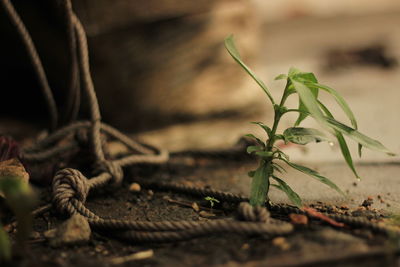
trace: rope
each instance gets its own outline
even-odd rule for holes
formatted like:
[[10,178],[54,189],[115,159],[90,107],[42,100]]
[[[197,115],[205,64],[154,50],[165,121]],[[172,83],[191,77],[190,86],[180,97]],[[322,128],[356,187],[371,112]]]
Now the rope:
[[[35,162],[46,161],[67,153],[78,152],[88,144],[94,157],[92,177],[86,176],[77,169],[67,168],[58,171],[52,179],[52,202],[57,211],[70,215],[79,214],[85,217],[94,229],[111,231],[112,235],[119,238],[136,242],[162,242],[186,240],[192,238],[217,233],[235,233],[249,235],[261,235],[272,236],[288,234],[294,230],[292,224],[278,221],[271,218],[269,213],[265,207],[253,207],[248,203],[248,198],[238,195],[207,188],[192,187],[171,183],[159,182],[155,183],[144,182],[142,186],[162,190],[172,190],[181,193],[204,197],[211,196],[220,200],[238,204],[238,220],[230,219],[220,219],[203,222],[195,221],[171,221],[155,222],[109,219],[99,217],[85,206],[86,199],[91,190],[111,184],[120,185],[124,177],[123,168],[137,163],[160,164],[167,162],[169,155],[167,151],[157,149],[137,142],[110,126],[101,122],[101,115],[90,72],[87,42],[85,31],[72,9],[70,0],[63,0],[65,11],[70,53],[72,57],[78,57],[71,60],[71,74],[69,88],[71,94],[69,108],[72,113],[71,118],[75,117],[74,113],[79,109],[79,87],[75,82],[79,75],[82,79],[82,87],[88,98],[90,109],[90,121],[76,121],[54,131],[44,139],[38,141],[30,147],[23,149],[21,157],[26,161]],[[57,109],[36,49],[22,21],[9,0],[0,0],[23,39],[40,81],[51,113],[53,126],[57,126]],[[106,159],[102,142],[108,138],[112,138],[127,146],[130,154],[118,159]],[[351,218],[341,215],[327,215],[339,221],[359,226],[366,226],[377,231],[389,232],[387,228],[359,218]],[[272,204],[270,208],[271,212],[296,213],[306,214],[302,210],[289,206],[276,205]],[[240,147],[225,153],[240,153],[244,149]],[[102,134],[107,138],[102,140]]]
[[77,58],[77,49],[75,32],[73,22],[71,18],[73,14],[71,2],[68,0],[63,0],[61,3],[63,7],[65,14],[65,20],[66,28],[67,32],[68,46],[70,57],[70,73],[69,86],[66,107],[66,123],[70,123],[71,121],[75,120],[77,116],[79,111],[80,101],[80,91],[79,74]]
[[22,20],[15,9],[12,3],[8,0],[1,0],[2,5],[21,38],[26,49],[28,53],[28,55],[36,73],[40,85],[47,104],[50,116],[50,127],[52,131],[57,127],[58,121],[58,112],[55,100],[49,85],[48,81],[43,65],[37,52],[36,48],[30,35]]

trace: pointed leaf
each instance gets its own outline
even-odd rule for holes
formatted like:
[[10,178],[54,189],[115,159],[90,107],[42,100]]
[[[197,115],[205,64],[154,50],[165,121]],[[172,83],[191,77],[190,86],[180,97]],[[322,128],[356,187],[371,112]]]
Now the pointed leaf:
[[252,134],[246,134],[245,137],[248,137],[255,140],[260,146],[264,147],[265,145],[263,141],[262,141],[258,138]]
[[309,82],[312,83],[316,83],[318,82],[314,74],[310,72],[300,72],[291,76],[291,78],[303,83]]
[[286,169],[285,169],[277,163],[276,162],[272,162],[272,165],[273,169],[281,173],[286,172],[287,172]]
[[[338,141],[341,151],[342,154],[347,164],[357,178],[360,178],[354,166],[352,157],[344,137],[343,136],[339,131],[335,130],[335,132],[334,134]],[[327,108],[327,107],[320,102],[319,101],[320,106],[328,117],[333,118],[334,118],[330,111]]]
[[277,76],[277,78],[276,76],[274,80],[279,80],[286,79],[289,77],[285,74],[281,74]]
[[299,73],[300,73],[302,72],[298,69],[293,67],[292,66],[289,70],[288,74],[289,78],[290,78]]
[[232,34],[225,39],[225,46],[227,50],[232,57],[255,81],[263,90],[265,92],[272,103],[273,104],[275,103],[272,96],[263,81],[259,79],[251,69],[242,61],[239,53],[235,45],[234,38]]
[[248,146],[246,150],[247,153],[250,154],[256,151],[259,151],[263,149],[258,146]]
[[297,144],[304,145],[311,142],[319,142],[329,140],[326,135],[322,132],[316,129],[310,128],[296,127],[292,127],[287,129],[286,129],[283,134],[285,136],[285,140]]
[[[304,111],[304,110],[310,113],[310,114],[321,126],[326,127],[326,122],[322,112],[319,107],[318,105],[317,98],[317,93],[313,91],[302,83],[292,80],[293,85],[299,96],[301,101],[299,108],[300,111]],[[299,123],[299,119],[303,118],[302,113],[301,112],[299,118],[296,122],[296,124]]]
[[304,166],[293,163],[283,159],[287,164],[293,168],[310,176],[327,185],[341,194],[344,195],[344,194],[339,188],[337,185],[327,178],[321,175],[317,172],[316,171]]
[[264,128],[264,130],[267,134],[270,138],[271,131],[271,128],[264,124],[265,123],[259,122],[250,122],[253,124],[259,125],[263,130]]
[[354,140],[364,146],[372,150],[373,150],[385,153],[392,156],[396,155],[384,146],[378,141],[373,139],[342,123],[337,121],[336,120],[332,118],[326,117],[326,120],[331,127],[336,130],[346,135],[350,138]]
[[278,188],[283,191],[287,195],[291,202],[299,208],[303,207],[302,206],[302,201],[298,194],[292,190],[290,186],[285,182],[281,179],[275,176],[273,176],[271,177],[279,183],[279,187]]
[[316,83],[310,83],[309,86],[312,87],[316,87],[325,91],[332,95],[335,99],[338,104],[342,109],[346,115],[349,119],[352,125],[356,130],[357,128],[357,122],[353,113],[349,106],[343,97],[335,90],[327,86]]
[[250,200],[250,204],[253,206],[264,206],[267,196],[269,188],[269,176],[272,172],[272,168],[270,164],[262,160],[259,166],[256,170],[253,177],[251,185]]

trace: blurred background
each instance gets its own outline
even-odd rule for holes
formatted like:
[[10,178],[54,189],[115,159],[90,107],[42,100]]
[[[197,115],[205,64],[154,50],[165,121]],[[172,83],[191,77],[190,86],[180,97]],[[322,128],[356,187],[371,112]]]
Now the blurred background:
[[[273,0],[200,0],[196,1],[178,0],[74,0],[73,7],[87,31],[92,73],[104,120],[146,142],[172,150],[201,149],[230,147],[245,133],[263,134],[249,121],[262,121],[269,125],[273,115],[267,99],[256,85],[229,56],[223,45],[224,38],[233,33],[244,60],[265,82],[277,99],[284,88],[284,81],[273,81],[274,77],[292,67],[315,73],[321,83],[333,87],[344,96],[358,118],[360,131],[380,141],[395,152],[400,153],[399,129],[400,99],[400,2],[395,0],[363,1]],[[31,66],[21,41],[2,10],[0,14],[0,72],[3,103],[0,107],[2,120],[1,132],[14,134],[28,134],[27,127],[45,128],[48,115]],[[39,1],[15,0],[14,4],[31,34],[41,57],[59,106],[63,111],[68,85],[69,58],[63,17],[58,1],[43,0]],[[295,146],[287,147],[294,159],[321,161],[340,160],[338,145],[316,144],[305,148]],[[322,99],[335,111],[338,119],[346,123],[346,119],[329,96],[321,95]],[[366,152],[365,161],[388,160],[387,156]],[[288,116],[282,124],[282,128],[290,127],[295,119]],[[297,107],[297,98],[292,98],[288,103]],[[304,125],[315,126],[310,119]]]

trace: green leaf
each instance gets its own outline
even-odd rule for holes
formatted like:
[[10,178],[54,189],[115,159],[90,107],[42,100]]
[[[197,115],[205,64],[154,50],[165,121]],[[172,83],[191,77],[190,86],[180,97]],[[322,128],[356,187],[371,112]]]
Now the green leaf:
[[[336,138],[338,141],[341,151],[342,154],[347,164],[357,178],[360,178],[354,166],[353,160],[350,152],[344,137],[343,136],[339,131],[335,130],[335,132],[334,134]],[[323,110],[328,117],[333,118],[334,118],[330,111],[327,108],[327,107],[320,102],[319,103],[320,105]]]
[[311,142],[317,142],[329,140],[326,135],[322,132],[316,129],[310,128],[296,127],[292,127],[287,129],[283,132],[284,137],[285,135],[285,140],[297,144],[304,145]]
[[292,66],[289,70],[288,74],[289,78],[290,78],[299,73],[300,73],[302,72],[298,69],[293,67]]
[[292,190],[288,184],[281,179],[275,176],[273,176],[271,177],[279,183],[279,185],[277,188],[284,192],[287,195],[291,202],[299,208],[303,207],[302,206],[302,201],[298,194]]
[[8,235],[4,229],[2,224],[0,222],[0,262],[7,261],[11,259],[11,243]]
[[271,128],[264,124],[265,123],[259,122],[250,122],[253,124],[259,125],[263,130],[264,128],[264,130],[267,134],[270,138],[271,131]]
[[272,166],[274,170],[278,171],[280,173],[287,172],[286,169],[285,169],[277,163],[276,162],[272,162]]
[[314,91],[306,86],[302,83],[295,81],[297,80],[292,80],[293,85],[299,96],[301,101],[300,104],[299,109],[302,113],[299,114],[299,117],[295,125],[298,125],[301,121],[301,120],[305,118],[304,116],[307,116],[302,112],[305,111],[310,113],[310,114],[321,126],[326,127],[326,123],[325,118],[323,114],[318,105],[317,98],[317,92]]
[[253,206],[264,206],[268,194],[269,188],[269,177],[272,172],[272,168],[270,163],[263,160],[262,159],[259,166],[256,170],[253,177],[251,186],[250,199],[250,204]]
[[312,83],[316,83],[318,82],[314,74],[310,72],[299,72],[297,73],[296,73],[289,78],[291,78],[303,83],[309,82]]
[[338,131],[346,135],[350,138],[354,140],[365,147],[369,148],[369,149],[385,153],[391,156],[392,156],[396,155],[384,146],[378,141],[373,139],[342,123],[335,120],[335,119],[329,117],[325,117],[327,122],[333,129]]
[[246,64],[242,61],[239,53],[235,45],[234,38],[232,34],[225,39],[225,46],[227,50],[232,57],[255,81],[263,90],[265,92],[272,103],[272,104],[276,104],[273,98],[268,89],[262,80],[260,80]]
[[287,164],[293,168],[310,176],[327,185],[338,192],[343,195],[345,195],[339,188],[339,187],[330,180],[327,178],[321,175],[317,172],[316,171],[304,166],[293,163],[283,159]]
[[356,130],[357,128],[357,122],[353,113],[349,106],[343,97],[335,90],[327,86],[316,83],[310,83],[309,86],[311,87],[315,87],[323,90],[327,92],[333,96],[338,104],[342,109],[346,115],[349,119],[352,125]]
[[279,149],[280,148],[275,147],[276,149],[274,152],[274,154],[277,154],[279,159],[282,158],[287,159],[285,160],[289,160],[289,156]]
[[258,146],[248,146],[246,150],[248,154],[250,154],[254,152],[262,150],[263,149]]
[[254,177],[255,173],[255,171],[249,171],[248,174],[249,177]]
[[256,141],[260,146],[265,147],[265,145],[263,141],[262,141],[258,138],[252,134],[246,134],[245,137],[248,137]]
[[277,78],[276,76],[274,80],[279,80],[286,79],[289,77],[285,74],[281,74],[277,76]]
[[273,152],[269,151],[257,151],[255,154],[258,156],[263,157],[261,158],[267,159],[271,158],[273,154]]

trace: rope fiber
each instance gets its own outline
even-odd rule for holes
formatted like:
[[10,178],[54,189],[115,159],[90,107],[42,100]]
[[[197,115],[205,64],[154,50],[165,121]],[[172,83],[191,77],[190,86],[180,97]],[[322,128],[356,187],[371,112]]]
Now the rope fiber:
[[[52,158],[56,158],[73,151],[79,151],[84,144],[89,147],[94,159],[92,177],[87,177],[77,169],[67,168],[57,171],[52,181],[52,204],[57,211],[70,216],[77,213],[85,217],[93,229],[97,229],[101,231],[108,230],[115,237],[130,241],[153,242],[163,242],[183,240],[216,233],[236,233],[248,235],[256,234],[269,236],[284,235],[293,231],[293,224],[282,221],[278,222],[270,218],[270,214],[265,207],[253,207],[248,204],[248,199],[242,196],[206,188],[190,187],[182,185],[162,182],[154,183],[143,183],[144,187],[162,190],[170,190],[180,193],[189,194],[202,197],[209,196],[238,205],[238,219],[218,219],[204,222],[192,221],[169,221],[155,222],[113,219],[105,219],[96,215],[85,206],[85,202],[90,191],[100,187],[108,186],[112,184],[120,185],[124,177],[123,168],[139,163],[156,164],[163,164],[168,161],[169,155],[167,151],[161,150],[139,143],[101,121],[101,114],[90,72],[88,48],[85,30],[73,10],[70,0],[62,0],[66,23],[71,61],[71,67],[69,87],[69,97],[67,101],[69,124],[59,127],[58,117],[60,116],[42,64],[31,37],[21,18],[9,0],[1,0],[2,5],[19,34],[25,46],[41,86],[43,94],[47,103],[51,120],[51,133],[31,146],[23,149],[21,155],[22,159],[28,162],[44,162]],[[104,150],[104,136],[117,140],[129,148],[130,154],[119,159],[107,159]],[[358,226],[365,226],[377,231],[387,232],[386,228],[363,219],[340,215],[327,215],[336,220]],[[90,109],[90,120],[75,121],[80,107],[80,99],[81,93],[86,94]],[[270,205],[270,212],[306,214],[303,210],[290,206]],[[233,154],[241,154],[243,150],[235,148]]]

